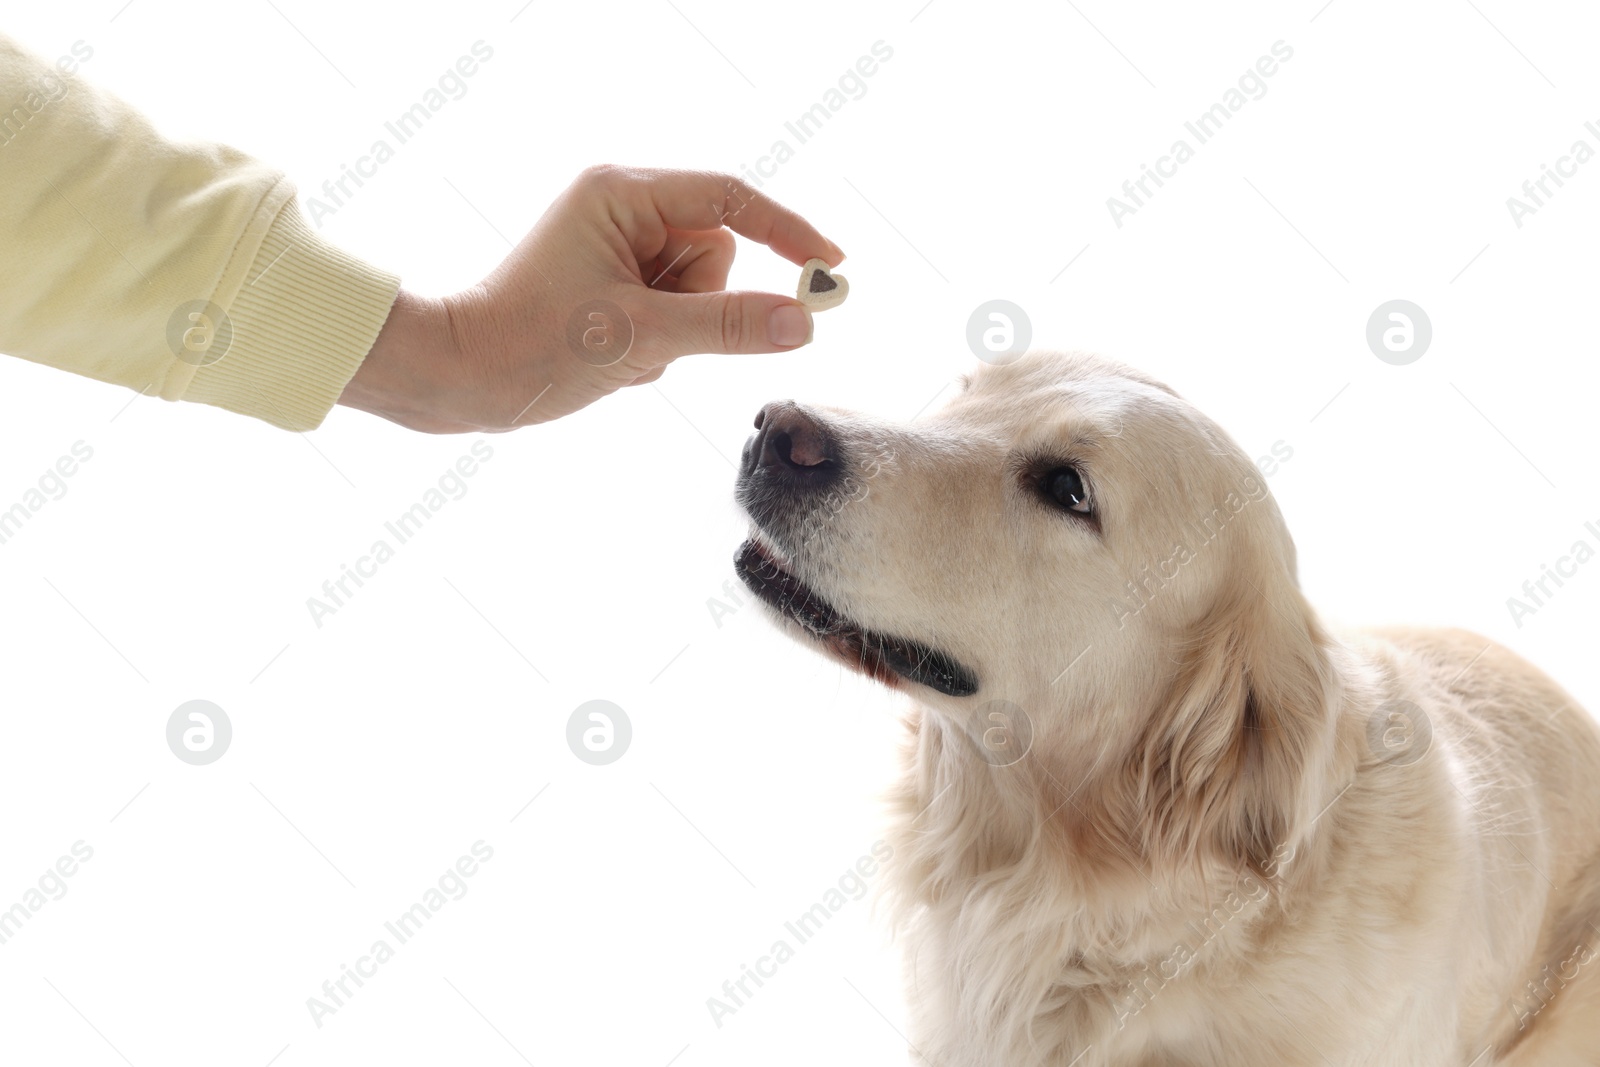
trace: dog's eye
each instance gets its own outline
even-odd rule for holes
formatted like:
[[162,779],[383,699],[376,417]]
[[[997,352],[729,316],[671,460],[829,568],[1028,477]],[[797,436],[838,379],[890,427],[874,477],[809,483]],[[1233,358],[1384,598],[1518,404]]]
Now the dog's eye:
[[1063,509],[1082,515],[1092,515],[1092,506],[1079,471],[1073,467],[1056,467],[1046,471],[1041,475],[1040,490],[1047,500]]

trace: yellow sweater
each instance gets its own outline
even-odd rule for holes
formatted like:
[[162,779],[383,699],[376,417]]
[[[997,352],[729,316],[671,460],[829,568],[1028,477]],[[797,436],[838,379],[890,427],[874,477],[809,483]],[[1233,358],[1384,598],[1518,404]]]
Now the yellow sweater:
[[328,245],[305,223],[294,200],[294,186],[280,173],[226,146],[167,142],[132,107],[84,82],[80,67],[94,52],[82,41],[53,63],[0,36],[0,351],[162,397],[210,403],[296,431],[319,426],[372,345],[398,292],[399,280]]

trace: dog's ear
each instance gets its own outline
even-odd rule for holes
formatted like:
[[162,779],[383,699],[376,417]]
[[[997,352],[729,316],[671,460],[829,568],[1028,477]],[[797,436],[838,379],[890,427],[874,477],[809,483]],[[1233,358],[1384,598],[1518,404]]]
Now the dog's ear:
[[1328,639],[1286,568],[1261,587],[1244,580],[1227,583],[1234,591],[1208,613],[1183,646],[1179,670],[1157,713],[1149,720],[1131,770],[1146,821],[1145,852],[1190,859],[1209,854],[1262,869],[1314,813],[1307,810],[1321,792],[1313,762],[1330,742],[1333,717]]

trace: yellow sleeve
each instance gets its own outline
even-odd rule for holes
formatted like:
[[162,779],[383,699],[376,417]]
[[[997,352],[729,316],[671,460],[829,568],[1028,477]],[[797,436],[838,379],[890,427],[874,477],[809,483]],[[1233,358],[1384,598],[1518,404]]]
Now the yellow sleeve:
[[132,107],[84,82],[80,65],[94,54],[82,41],[57,62],[46,61],[0,35],[0,351],[161,397],[215,405],[297,431],[319,426],[370,348],[397,294],[400,280],[329,245],[306,224],[294,199],[294,186],[280,173],[225,145],[169,143]]

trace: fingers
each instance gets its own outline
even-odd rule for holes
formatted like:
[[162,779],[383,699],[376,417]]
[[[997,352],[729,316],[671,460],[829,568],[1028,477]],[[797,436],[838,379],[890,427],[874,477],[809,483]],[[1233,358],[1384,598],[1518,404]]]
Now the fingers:
[[767,353],[787,351],[800,347],[811,340],[812,325],[809,313],[794,299],[761,292],[719,291],[707,293],[650,293],[643,307],[649,326],[640,327],[640,337],[656,334],[652,346],[663,361],[694,353]]
[[665,292],[686,293],[709,293],[725,288],[735,253],[735,239],[728,230],[698,231],[674,231],[669,231],[668,237],[651,270],[645,271],[645,279],[649,287]]
[[[670,230],[651,273],[649,314],[659,341],[654,355],[667,361],[695,352],[748,353],[787,351],[811,340],[811,317],[794,299],[773,294],[723,292],[735,253],[735,237],[726,229],[707,231]],[[631,384],[642,384],[656,377],[646,377]]]
[[842,250],[799,215],[732,176],[708,172],[663,170],[654,172],[648,188],[655,207],[668,226],[707,228],[702,220],[710,216],[733,231],[765,245],[797,265],[818,257],[835,267],[845,258]]
[[651,383],[659,379],[665,372],[666,366],[662,365],[634,379],[627,386],[637,386]]
[[596,183],[621,201],[625,210],[617,217],[638,222],[647,211],[671,229],[707,231],[724,227],[765,245],[797,265],[816,257],[835,267],[843,260],[845,254],[805,219],[733,176],[712,172],[606,166],[589,169],[582,179]]

